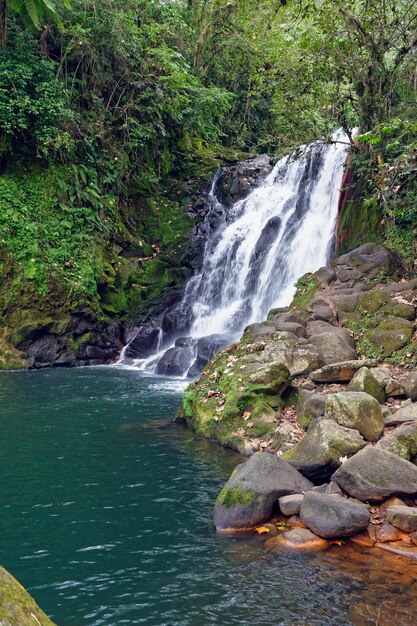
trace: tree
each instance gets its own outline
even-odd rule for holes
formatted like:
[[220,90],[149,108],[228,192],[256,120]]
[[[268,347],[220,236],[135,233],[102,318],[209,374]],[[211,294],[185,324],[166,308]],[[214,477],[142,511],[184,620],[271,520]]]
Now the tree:
[[[39,31],[42,21],[49,18],[60,22],[55,0],[0,0],[0,49],[5,49],[7,42],[7,19],[8,7],[15,13],[18,14],[26,25]],[[68,0],[58,0],[59,3],[68,8],[69,4]]]

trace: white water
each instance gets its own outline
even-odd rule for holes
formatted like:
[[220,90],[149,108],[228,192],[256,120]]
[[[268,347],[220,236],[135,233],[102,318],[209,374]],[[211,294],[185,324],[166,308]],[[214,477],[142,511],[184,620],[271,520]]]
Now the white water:
[[[196,339],[212,335],[227,335],[230,341],[239,337],[248,324],[264,320],[271,308],[285,306],[290,303],[295,292],[295,281],[307,272],[314,272],[328,261],[334,235],[339,195],[348,141],[340,129],[333,136],[334,143],[326,144],[319,142],[301,148],[296,156],[286,156],[279,161],[263,183],[248,196],[229,209],[221,206],[215,196],[218,174],[214,179],[210,195],[213,209],[222,214],[222,223],[208,236],[201,271],[188,281],[183,299],[176,309],[185,312],[190,321],[188,336]],[[157,371],[157,364],[168,348],[174,345],[175,337],[163,337],[161,331],[152,356],[132,361],[135,367]],[[186,376],[193,359],[181,374]],[[125,349],[119,362],[123,361]]]
[[[318,143],[304,148],[298,160],[287,156],[280,160],[262,185],[253,191],[249,197],[239,202],[228,212],[223,229],[207,243],[202,270],[188,283],[181,308],[191,307],[193,322],[190,333],[193,337],[227,333],[239,334],[250,323],[264,320],[270,308],[289,305],[295,292],[295,281],[304,274],[315,271],[327,262],[335,228],[339,193],[347,147],[344,143],[324,144]],[[264,229],[272,217],[282,220],[272,244],[265,254],[260,267],[253,269],[257,245]],[[338,130],[334,136],[334,141],[346,141],[344,134]]]

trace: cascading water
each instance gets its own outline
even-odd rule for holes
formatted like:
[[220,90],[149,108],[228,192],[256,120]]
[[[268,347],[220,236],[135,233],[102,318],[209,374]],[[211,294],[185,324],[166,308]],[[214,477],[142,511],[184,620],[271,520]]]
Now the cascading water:
[[259,187],[228,210],[221,206],[216,197],[216,177],[211,190],[212,210],[221,216],[220,222],[209,236],[206,245],[201,270],[190,279],[186,287],[183,299],[175,311],[187,320],[186,337],[162,336],[161,328],[154,327],[156,341],[153,355],[130,362],[141,369],[150,369],[156,373],[195,376],[215,352],[239,337],[248,324],[265,319],[270,308],[288,305],[294,293],[296,280],[305,273],[315,271],[327,262],[333,242],[339,193],[348,143],[346,136],[340,129],[333,136],[333,143],[318,142],[301,148],[297,154],[283,157]]

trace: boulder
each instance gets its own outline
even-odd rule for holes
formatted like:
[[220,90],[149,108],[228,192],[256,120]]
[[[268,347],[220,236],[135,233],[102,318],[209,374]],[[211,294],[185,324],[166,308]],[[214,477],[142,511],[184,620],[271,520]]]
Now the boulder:
[[408,424],[404,424],[386,434],[376,445],[382,449],[387,450],[406,460],[408,460],[417,455],[417,421]]
[[369,369],[365,367],[363,367],[357,371],[347,387],[348,391],[364,392],[373,397],[381,404],[383,404],[385,400],[385,393],[381,385],[374,377]]
[[402,348],[410,342],[414,328],[412,322],[406,320],[401,318],[388,316],[389,317],[382,317],[377,327],[366,331],[364,336],[373,346],[376,350],[380,351],[382,356],[389,357],[395,351]]
[[386,367],[374,367],[370,370],[372,375],[377,381],[384,389],[389,382],[393,380],[390,370]]
[[361,503],[352,501],[337,495],[332,495],[310,492],[305,495],[301,507],[300,516],[303,523],[316,534],[325,538],[333,538],[350,536],[367,528],[370,518],[370,513],[368,507]]
[[403,532],[394,526],[388,523],[384,523],[377,528],[376,535],[376,541],[383,543],[389,541],[400,541],[403,536]]
[[306,336],[305,326],[301,324],[294,322],[278,321],[273,323],[275,323],[275,327],[277,331],[281,331],[288,332],[294,334],[297,338],[302,338]]
[[392,453],[375,446],[367,446],[343,463],[335,473],[332,478],[347,494],[362,501],[368,501],[377,502],[385,499],[392,495],[417,495],[417,467]]
[[347,345],[353,348],[355,347],[354,340],[353,338],[347,330],[338,326],[335,326],[327,322],[323,321],[312,321],[307,324],[306,332],[308,337],[310,337],[325,333],[330,333],[338,335]]
[[292,376],[300,375],[311,371],[318,368],[322,362],[319,355],[318,350],[305,339],[296,337],[293,333],[275,331],[275,334],[265,341],[265,345],[263,350],[257,354],[257,359],[267,363],[271,361],[284,363],[287,366]]
[[397,380],[393,378],[386,384],[385,388],[386,394],[386,395],[392,397],[397,397],[405,395],[405,390],[402,384]]
[[319,485],[316,486],[311,489],[313,492],[329,494],[344,495],[342,491],[338,485],[332,481],[329,482],[331,483],[326,483]]
[[348,382],[352,379],[356,371],[365,366],[368,367],[372,367],[377,365],[377,361],[373,359],[366,359],[364,360],[354,360],[331,364],[323,367],[310,373],[309,378],[315,382],[329,383]]
[[1,626],[55,626],[52,622],[38,606],[29,594],[11,574],[0,566],[0,622]]
[[381,274],[390,275],[396,268],[398,264],[393,254],[380,244],[369,243],[361,246],[337,258],[331,265],[334,270],[338,279],[344,283],[349,281],[370,280]]
[[324,415],[326,399],[327,399],[326,395],[317,393],[301,388],[298,389],[298,399],[296,407],[297,413],[297,419],[301,427],[305,429],[307,428],[311,421],[317,417]]
[[405,392],[406,396],[413,401],[417,400],[417,372],[412,372],[405,378],[401,381],[403,385]]
[[392,506],[387,510],[386,517],[388,522],[397,528],[405,532],[409,533],[417,531],[417,507],[401,506]]
[[155,372],[156,374],[170,376],[182,376],[186,374],[195,357],[195,353],[193,349],[189,347],[174,347],[167,350],[158,361],[156,365]]
[[376,441],[380,436],[384,428],[384,420],[381,407],[377,400],[368,394],[363,392],[339,392],[328,396],[325,409],[325,419],[335,420],[339,424],[348,428],[355,429],[369,441]]
[[236,468],[217,498],[214,510],[214,523],[217,531],[228,532],[251,529],[270,518],[277,499],[282,496],[303,493],[312,487],[312,483],[303,476],[292,466],[276,456],[265,453],[257,452],[247,461]]
[[388,426],[398,425],[403,423],[417,421],[417,403],[409,403],[411,404],[406,404],[399,408],[394,414],[388,415],[385,419],[385,424]]
[[365,446],[365,442],[357,430],[343,427],[332,420],[323,419],[319,421],[312,422],[305,435],[295,446],[283,453],[281,457],[315,482],[321,482],[329,478],[332,474],[341,464],[341,459],[356,453]]
[[293,515],[297,515],[299,514],[304,495],[302,494],[292,494],[294,495],[282,496],[278,501],[280,510],[282,514],[289,517]]
[[316,535],[309,530],[304,528],[295,528],[266,541],[265,545],[268,549],[277,550],[283,549],[286,550],[292,550],[306,553],[313,552],[320,552],[329,548],[331,544],[323,538]]
[[308,341],[316,347],[323,362],[327,365],[357,359],[357,355],[355,349],[348,345],[340,335],[333,333],[329,333],[325,332],[318,335],[311,336]]

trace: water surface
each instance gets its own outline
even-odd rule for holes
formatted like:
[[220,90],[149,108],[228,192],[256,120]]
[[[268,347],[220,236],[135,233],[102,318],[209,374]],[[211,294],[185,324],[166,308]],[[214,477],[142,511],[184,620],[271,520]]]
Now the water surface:
[[406,560],[376,551],[366,553],[335,547],[330,552],[312,557],[269,554],[257,539],[226,539],[216,536],[212,527],[212,508],[217,492],[241,458],[213,444],[196,439],[190,431],[165,424],[181,404],[182,382],[142,376],[131,370],[104,367],[0,374],[0,427],[3,439],[0,451],[1,563],[17,577],[59,626],[116,626],[124,624],[142,624],[148,626],[315,625],[340,626],[351,624],[413,624],[417,610],[414,590],[417,567]]

